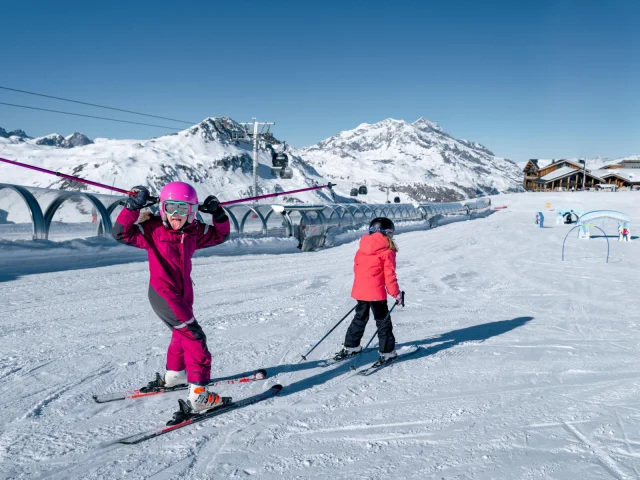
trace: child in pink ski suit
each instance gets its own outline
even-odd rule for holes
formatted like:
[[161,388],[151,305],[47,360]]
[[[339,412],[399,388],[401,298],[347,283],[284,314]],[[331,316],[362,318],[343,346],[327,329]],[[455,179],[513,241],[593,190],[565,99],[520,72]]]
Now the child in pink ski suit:
[[160,216],[153,216],[146,221],[137,224],[140,213],[148,201],[149,191],[144,187],[133,187],[138,195],[129,197],[124,208],[118,216],[112,231],[114,238],[122,243],[147,250],[150,270],[149,300],[154,311],[172,331],[172,337],[168,349],[166,366],[167,370],[164,378],[158,376],[155,382],[151,382],[150,387],[170,387],[190,383],[189,403],[193,410],[203,410],[221,402],[220,396],[205,389],[211,374],[211,355],[207,347],[205,334],[195,318],[193,310],[194,293],[191,277],[192,264],[191,259],[195,251],[222,243],[230,236],[229,220],[216,197],[210,195],[199,209],[212,214],[213,225],[204,224],[195,219],[198,208],[197,194],[191,185],[181,182],[171,182],[164,187],[160,195]]

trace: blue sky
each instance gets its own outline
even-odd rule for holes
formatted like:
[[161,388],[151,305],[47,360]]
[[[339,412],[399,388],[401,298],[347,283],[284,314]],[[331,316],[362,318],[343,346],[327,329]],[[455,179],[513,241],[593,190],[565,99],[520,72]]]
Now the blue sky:
[[[59,1],[3,2],[3,45],[0,51],[0,85],[197,122],[208,116],[229,116],[241,122],[256,118],[276,122],[274,134],[296,146],[309,145],[365,122],[371,124],[389,117],[413,121],[422,116],[438,123],[453,136],[481,142],[497,154],[518,161],[526,159],[640,154],[640,28],[640,2],[568,1],[354,1],[120,2]],[[19,109],[0,105],[0,127],[25,129],[32,136],[80,131],[92,137],[147,138],[171,131]],[[0,101],[181,127],[188,125],[111,112],[0,90]]]

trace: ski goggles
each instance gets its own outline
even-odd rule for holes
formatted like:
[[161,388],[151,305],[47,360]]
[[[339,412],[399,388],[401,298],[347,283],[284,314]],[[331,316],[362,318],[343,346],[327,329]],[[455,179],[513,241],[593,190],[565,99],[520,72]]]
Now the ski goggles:
[[177,201],[164,201],[162,207],[165,214],[170,215],[174,215],[176,214],[182,217],[188,215],[192,212],[192,205],[189,203]]
[[370,228],[369,231],[371,233],[381,233],[384,235],[391,237],[393,237],[394,233],[394,230],[390,229]]

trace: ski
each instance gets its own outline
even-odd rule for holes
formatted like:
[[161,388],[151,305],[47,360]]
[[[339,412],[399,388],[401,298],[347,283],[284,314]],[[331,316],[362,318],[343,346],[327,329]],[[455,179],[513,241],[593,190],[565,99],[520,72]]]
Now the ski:
[[375,348],[368,348],[370,349],[363,350],[355,354],[339,359],[332,358],[320,361],[317,366],[323,368],[324,368],[341,363],[350,361],[360,356],[361,354],[370,352],[376,350]]
[[277,395],[283,389],[282,385],[274,385],[269,390],[247,398],[210,409],[202,413],[194,414],[188,414],[178,423],[155,430],[143,432],[119,439],[115,443],[130,445],[134,445],[195,423],[201,422],[232,411],[264,401]]
[[[96,403],[105,403],[122,400],[146,397],[161,394],[188,389],[188,384],[166,388],[162,387],[152,388],[144,387],[134,390],[122,392],[117,392],[109,394],[93,395],[93,398]],[[239,376],[222,378],[211,380],[208,384],[209,386],[230,385],[242,383],[246,383],[265,379],[268,375],[266,370],[261,369],[251,373]]]
[[409,347],[404,347],[399,350],[397,357],[396,357],[389,361],[382,363],[378,360],[371,365],[363,369],[357,371],[358,375],[368,376],[388,366],[395,364],[398,360],[403,359],[410,356],[415,354],[420,350],[420,346],[407,346]]

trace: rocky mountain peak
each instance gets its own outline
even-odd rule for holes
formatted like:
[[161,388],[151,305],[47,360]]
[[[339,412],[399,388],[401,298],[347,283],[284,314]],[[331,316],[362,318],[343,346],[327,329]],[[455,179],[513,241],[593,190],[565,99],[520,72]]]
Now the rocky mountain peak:
[[232,141],[233,137],[238,135],[236,134],[241,131],[240,125],[232,119],[228,117],[210,117],[186,130],[186,135],[192,135],[201,137],[206,142],[219,142],[223,144],[227,144]]
[[37,145],[64,148],[72,148],[92,144],[94,143],[88,137],[81,133],[76,132],[66,137],[56,133],[37,138],[32,142]]
[[68,136],[64,140],[65,144],[65,148],[70,148],[87,145],[93,144],[93,141],[83,134],[78,132],[74,132],[74,133]]
[[36,145],[58,147],[63,147],[65,142],[65,138],[61,135],[56,133],[40,137],[35,139],[34,142]]
[[438,124],[427,119],[421,116],[420,118],[411,124],[416,127],[423,130],[432,131],[443,132],[442,128]]
[[521,171],[512,161],[496,156],[485,147],[478,143],[455,139],[434,122],[422,117],[413,123],[389,118],[374,124],[362,124],[352,130],[346,131],[302,150],[302,157],[323,176],[345,186],[342,195],[349,195],[352,186],[366,182],[371,186],[381,186],[370,190],[366,202],[380,201],[386,197],[385,185],[394,187],[399,192],[404,192],[401,201],[420,201],[461,200],[479,195],[521,190]]
[[28,136],[23,130],[19,129],[17,129],[13,131],[8,132],[3,128],[0,127],[0,138],[18,137],[24,140],[24,139],[28,139],[32,138]]

